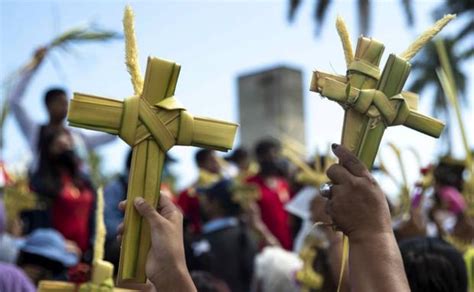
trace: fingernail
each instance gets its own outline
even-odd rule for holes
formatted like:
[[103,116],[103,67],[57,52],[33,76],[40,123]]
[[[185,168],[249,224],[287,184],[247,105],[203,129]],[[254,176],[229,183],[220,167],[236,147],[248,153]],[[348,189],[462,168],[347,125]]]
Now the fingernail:
[[332,150],[336,150],[339,146],[338,144],[334,143],[331,145]]
[[144,200],[142,197],[136,197],[134,200],[135,205],[138,206],[142,205],[145,201]]

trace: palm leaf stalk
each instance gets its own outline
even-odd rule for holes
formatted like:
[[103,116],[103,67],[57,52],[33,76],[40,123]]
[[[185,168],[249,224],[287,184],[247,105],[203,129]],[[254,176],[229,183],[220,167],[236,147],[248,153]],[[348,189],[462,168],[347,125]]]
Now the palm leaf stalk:
[[453,71],[450,65],[449,58],[444,42],[441,40],[436,42],[436,47],[440,62],[441,67],[436,70],[437,74],[442,86],[442,88],[447,98],[448,103],[454,112],[458,123],[461,134],[462,142],[465,149],[465,163],[467,171],[467,176],[463,188],[463,194],[468,203],[469,209],[468,211],[470,215],[474,215],[474,167],[471,149],[468,140],[462,115],[462,111],[458,99],[458,92],[454,76]]

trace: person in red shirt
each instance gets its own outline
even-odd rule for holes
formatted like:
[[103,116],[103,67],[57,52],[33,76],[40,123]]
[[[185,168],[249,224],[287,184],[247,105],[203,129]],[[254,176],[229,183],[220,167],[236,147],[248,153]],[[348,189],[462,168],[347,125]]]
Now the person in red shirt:
[[201,230],[201,216],[199,200],[196,193],[197,188],[207,187],[220,180],[221,176],[221,167],[217,157],[215,151],[206,149],[197,150],[195,157],[195,161],[199,169],[199,176],[196,182],[191,186],[187,188],[179,194],[176,204],[181,210],[184,216],[186,231],[191,234],[199,234]]
[[256,144],[255,153],[260,169],[258,174],[247,179],[247,182],[257,185],[260,190],[260,198],[257,203],[260,208],[261,216],[262,220],[270,231],[278,240],[283,248],[291,251],[292,245],[292,240],[289,222],[289,217],[284,208],[284,204],[290,199],[290,190],[289,185],[285,178],[288,167],[285,160],[281,158],[281,145],[277,140],[271,139],[265,139]]
[[72,138],[69,132],[64,130],[55,130],[53,131],[45,131],[40,144],[40,158],[38,170],[32,175],[31,184],[32,189],[38,194],[40,201],[44,202],[47,207],[49,220],[52,227],[58,231],[67,239],[75,243],[82,252],[85,258],[89,258],[91,253],[94,224],[95,192],[91,182],[85,174],[81,173],[79,165],[79,160],[73,150],[73,143]]

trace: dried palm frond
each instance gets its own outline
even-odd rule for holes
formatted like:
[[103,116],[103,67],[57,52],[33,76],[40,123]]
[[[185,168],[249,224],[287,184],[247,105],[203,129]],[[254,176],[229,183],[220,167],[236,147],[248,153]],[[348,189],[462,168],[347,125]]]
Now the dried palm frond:
[[121,34],[113,31],[101,29],[91,25],[87,25],[85,26],[75,27],[66,31],[54,38],[44,46],[40,52],[37,52],[32,59],[18,70],[17,73],[26,72],[34,68],[53,50],[58,48],[68,52],[70,46],[82,43],[100,42],[104,42],[116,39],[121,38]]

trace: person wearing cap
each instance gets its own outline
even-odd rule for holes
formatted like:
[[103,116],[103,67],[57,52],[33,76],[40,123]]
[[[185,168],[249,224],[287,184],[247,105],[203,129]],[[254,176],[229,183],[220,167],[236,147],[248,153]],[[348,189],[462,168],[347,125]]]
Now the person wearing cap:
[[66,275],[67,268],[74,266],[79,262],[78,255],[70,249],[65,239],[60,233],[53,229],[37,229],[28,236],[20,246],[20,253],[16,264],[29,276],[33,283],[37,284],[41,280],[66,280],[67,274]]
[[228,179],[224,179],[207,188],[197,190],[200,197],[201,212],[204,218],[204,223],[202,227],[202,235],[197,237],[191,244],[190,269],[207,271],[216,277],[225,281],[232,291],[249,291],[251,281],[253,273],[253,262],[257,249],[256,243],[251,236],[249,228],[238,219],[242,211],[240,205],[233,200],[233,191],[234,183]]
[[197,188],[207,187],[218,181],[222,178],[221,167],[217,157],[215,151],[206,149],[199,149],[195,155],[195,162],[199,170],[199,177],[192,185],[181,192],[178,196],[176,203],[181,210],[184,216],[186,233],[193,234],[200,234],[202,223],[201,217],[199,200],[195,193]]

